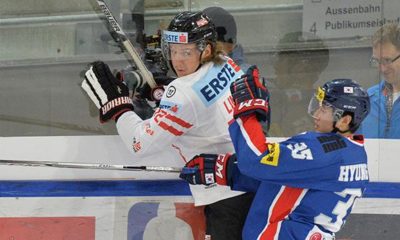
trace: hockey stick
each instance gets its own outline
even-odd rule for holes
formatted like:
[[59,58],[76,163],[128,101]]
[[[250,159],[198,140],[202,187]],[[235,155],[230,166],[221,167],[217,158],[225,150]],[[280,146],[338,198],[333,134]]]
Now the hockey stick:
[[134,64],[140,72],[144,80],[148,83],[151,88],[158,87],[152,75],[143,62],[138,53],[132,44],[128,37],[122,29],[106,4],[103,0],[96,0],[99,7],[100,7],[106,18],[110,29],[112,37],[114,38],[116,42],[121,43],[132,59]]
[[63,162],[41,161],[17,160],[12,160],[0,159],[0,165],[28,166],[29,167],[48,167],[65,168],[88,169],[111,170],[134,171],[153,171],[160,172],[179,173],[182,169],[178,167],[149,166],[142,166],[122,165],[118,165],[99,163],[83,163]]

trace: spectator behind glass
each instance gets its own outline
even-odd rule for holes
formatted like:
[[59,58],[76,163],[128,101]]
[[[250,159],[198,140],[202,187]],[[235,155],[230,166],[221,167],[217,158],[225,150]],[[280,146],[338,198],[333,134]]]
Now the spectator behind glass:
[[210,7],[203,10],[206,15],[210,17],[215,24],[217,35],[217,45],[231,58],[241,67],[242,71],[246,72],[250,65],[246,63],[246,60],[244,56],[243,49],[241,45],[237,43],[237,28],[235,20],[233,16],[229,12],[224,9],[220,7]]
[[379,71],[380,83],[369,88],[368,91],[371,101],[371,110],[368,116],[363,122],[359,131],[361,133],[367,138],[400,138],[400,103],[398,99],[400,95],[400,29],[397,24],[391,23],[392,24],[387,24],[380,28],[372,37],[372,56],[370,60],[371,65],[377,67]]
[[273,67],[275,71],[276,78],[271,80],[269,88],[271,95],[271,103],[273,110],[271,125],[268,136],[283,137],[291,136],[304,131],[313,129],[313,125],[309,115],[304,112],[307,107],[313,92],[315,91],[313,86],[318,80],[321,74],[327,66],[329,61],[329,51],[320,38],[308,33],[298,32],[291,32],[283,36],[276,46],[277,52],[274,59]]

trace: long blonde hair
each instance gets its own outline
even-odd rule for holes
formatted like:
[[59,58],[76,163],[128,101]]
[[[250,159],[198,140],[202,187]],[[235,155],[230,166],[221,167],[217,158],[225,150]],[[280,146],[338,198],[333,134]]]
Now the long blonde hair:
[[224,61],[223,55],[224,56],[228,55],[227,54],[223,49],[222,46],[214,42],[207,42],[207,44],[209,44],[211,48],[211,54],[208,56],[202,58],[201,61],[202,64],[209,62],[213,62],[214,64],[221,65]]

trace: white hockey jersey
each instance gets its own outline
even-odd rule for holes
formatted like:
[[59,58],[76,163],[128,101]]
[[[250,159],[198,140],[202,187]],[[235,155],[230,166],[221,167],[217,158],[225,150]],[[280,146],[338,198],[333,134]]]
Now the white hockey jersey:
[[[180,162],[178,166],[182,166],[196,155],[202,153],[225,153],[234,151],[228,131],[228,122],[232,120],[233,104],[229,88],[231,83],[243,74],[242,70],[229,58],[221,65],[217,65],[211,62],[205,64],[195,73],[176,79],[167,86],[158,108],[150,119],[142,120],[133,112],[124,113],[118,120],[117,125],[118,132],[124,142],[137,158],[152,155],[158,159],[165,158],[165,166],[172,166],[176,164],[176,160]],[[213,185],[209,186],[197,185],[190,185],[196,206],[209,204],[224,199],[239,195],[244,192],[232,191],[228,186]],[[171,153],[175,153],[176,159],[170,159]]]

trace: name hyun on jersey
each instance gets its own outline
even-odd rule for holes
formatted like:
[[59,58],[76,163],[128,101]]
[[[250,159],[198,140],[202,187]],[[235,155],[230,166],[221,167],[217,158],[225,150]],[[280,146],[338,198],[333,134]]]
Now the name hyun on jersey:
[[346,165],[340,166],[340,172],[339,176],[338,181],[347,182],[358,181],[367,180],[369,179],[368,175],[368,171],[367,164],[355,164],[353,165]]

